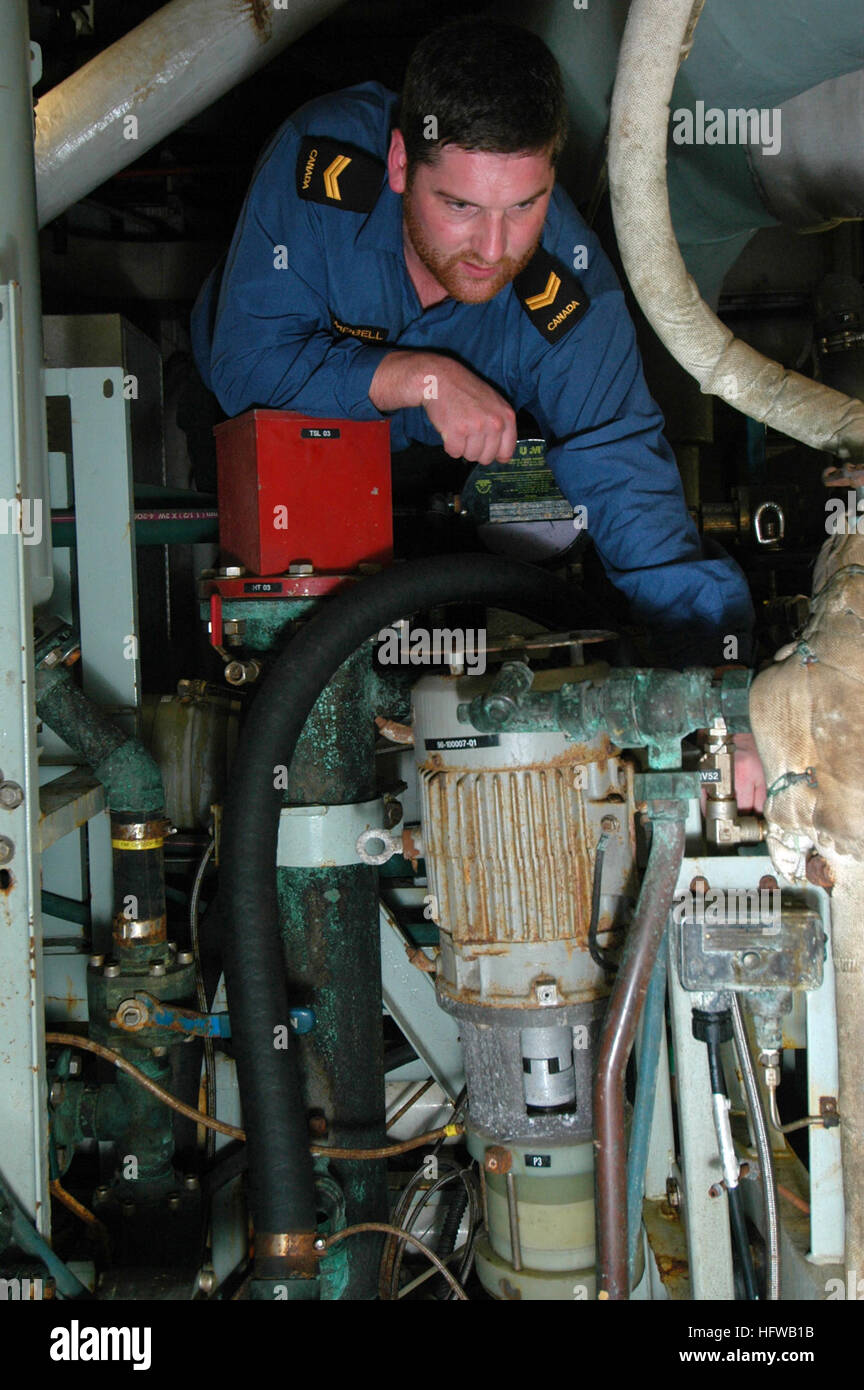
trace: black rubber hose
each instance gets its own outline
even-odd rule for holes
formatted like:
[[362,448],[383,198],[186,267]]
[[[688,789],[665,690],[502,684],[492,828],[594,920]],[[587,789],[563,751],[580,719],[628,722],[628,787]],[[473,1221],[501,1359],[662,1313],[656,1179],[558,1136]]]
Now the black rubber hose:
[[[744,1212],[739,1188],[727,1187],[730,1226],[733,1243],[738,1254],[747,1300],[757,1301],[759,1296]],[[719,1045],[713,1037],[706,1040],[711,1090],[716,1095],[728,1096]]]
[[597,938],[602,890],[602,874],[606,848],[609,836],[604,833],[600,836],[595,853],[592,887],[591,910],[588,938],[588,947],[592,960],[607,972],[616,973],[619,967],[609,951],[599,945]]
[[[256,1232],[266,1235],[315,1230],[316,1208],[305,1111],[292,1035],[283,1033],[289,1022],[287,989],[278,922],[275,861],[282,793],[274,783],[274,767],[289,765],[307,717],[321,692],[345,660],[382,628],[421,609],[456,601],[482,602],[565,631],[577,623],[602,628],[603,613],[587,611],[579,592],[536,567],[483,554],[434,557],[394,566],[338,593],[288,644],[273,663],[246,721],[234,761],[223,823],[223,876],[225,892],[225,976],[248,1148],[251,1210]],[[273,1046],[276,1038],[287,1039],[288,1048]]]

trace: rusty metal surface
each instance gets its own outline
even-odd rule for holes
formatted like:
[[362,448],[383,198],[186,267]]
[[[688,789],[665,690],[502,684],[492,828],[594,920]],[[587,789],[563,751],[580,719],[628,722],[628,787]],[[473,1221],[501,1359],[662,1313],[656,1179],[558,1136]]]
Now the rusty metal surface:
[[643,1220],[647,1234],[650,1249],[649,1258],[653,1258],[655,1266],[669,1299],[675,1301],[689,1301],[692,1295],[685,1229],[678,1214],[666,1201],[646,1199],[643,1204]]
[[256,1271],[267,1276],[273,1275],[275,1265],[280,1265],[287,1272],[305,1277],[313,1277],[317,1274],[318,1254],[315,1246],[316,1232],[264,1233],[255,1232],[254,1242]]
[[830,866],[823,856],[815,853],[808,856],[805,866],[806,878],[812,883],[830,892],[835,884],[835,878]]
[[[607,741],[601,750],[576,744],[554,758],[526,766],[485,769],[458,767],[433,753],[420,768],[424,803],[423,830],[427,864],[432,866],[439,921],[458,944],[569,940],[584,948],[587,944],[594,848],[603,814],[616,809],[627,824],[626,776]],[[611,927],[608,912],[599,924],[601,932]]]
[[511,1171],[513,1160],[511,1151],[502,1146],[490,1146],[484,1153],[483,1167],[485,1171],[499,1175],[505,1175]]

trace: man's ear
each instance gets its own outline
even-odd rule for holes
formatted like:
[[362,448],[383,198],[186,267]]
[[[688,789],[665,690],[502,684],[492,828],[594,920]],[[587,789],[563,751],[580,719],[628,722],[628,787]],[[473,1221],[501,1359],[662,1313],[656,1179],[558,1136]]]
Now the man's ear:
[[393,129],[387,160],[388,178],[390,187],[393,192],[400,195],[404,193],[407,183],[407,154],[403,136],[401,130]]

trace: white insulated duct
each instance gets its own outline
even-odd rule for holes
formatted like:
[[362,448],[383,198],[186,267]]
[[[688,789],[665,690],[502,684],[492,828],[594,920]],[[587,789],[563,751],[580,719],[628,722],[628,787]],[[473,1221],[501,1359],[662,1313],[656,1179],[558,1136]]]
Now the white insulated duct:
[[173,0],[45,95],[36,106],[36,165],[39,224],[45,225],[276,56],[281,50],[341,6],[341,0],[203,0]]
[[747,150],[750,167],[768,209],[784,224],[813,229],[836,218],[858,219],[864,216],[864,68],[823,83],[785,102],[782,107],[782,143],[773,156],[757,144]]
[[619,249],[627,277],[648,320],[674,358],[699,381],[702,393],[718,395],[747,415],[815,449],[831,452],[844,461],[864,459],[864,403],[785,369],[735,337],[706,304],[684,264],[671,222],[666,173],[666,155],[670,100],[682,51],[688,49],[702,0],[633,0],[622,42],[611,108],[608,164],[611,201]]

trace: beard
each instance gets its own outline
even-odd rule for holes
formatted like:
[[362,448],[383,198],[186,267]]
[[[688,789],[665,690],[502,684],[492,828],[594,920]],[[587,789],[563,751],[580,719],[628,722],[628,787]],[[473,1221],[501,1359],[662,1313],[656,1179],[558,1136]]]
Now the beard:
[[469,252],[452,255],[444,254],[435,248],[426,240],[421,226],[415,215],[409,187],[403,197],[403,211],[405,230],[415,253],[424,266],[453,299],[465,303],[483,303],[491,299],[513,280],[532,258],[540,242],[542,227],[533,243],[519,259],[505,257],[495,264],[496,274],[480,280],[474,279],[463,267],[463,261],[486,269],[486,264],[478,260]]

